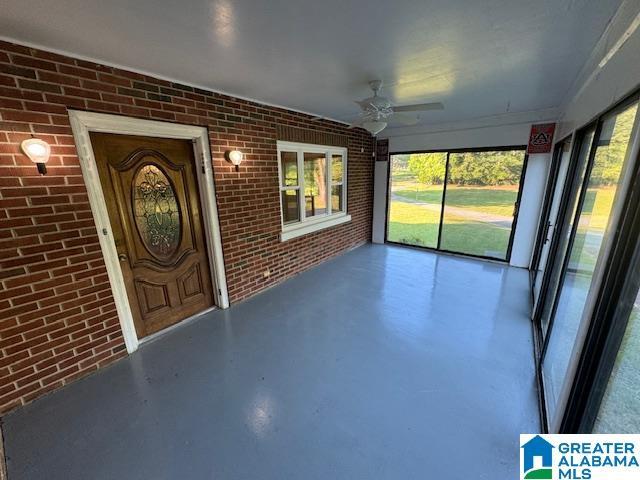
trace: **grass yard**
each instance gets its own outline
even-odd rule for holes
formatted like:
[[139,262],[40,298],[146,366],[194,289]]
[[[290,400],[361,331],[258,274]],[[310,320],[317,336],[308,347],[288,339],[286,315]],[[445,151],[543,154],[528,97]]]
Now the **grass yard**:
[[[511,217],[517,196],[517,186],[493,187],[463,187],[449,184],[447,191],[445,214],[440,249],[505,259],[510,235],[510,227],[505,224]],[[390,202],[388,237],[390,241],[412,245],[436,248],[440,218],[440,208],[442,201],[442,186],[420,184],[412,178],[402,177],[398,180],[393,176],[393,193],[395,198]],[[502,220],[503,224],[496,224],[493,220]],[[482,218],[483,214],[489,216],[485,222]],[[425,203],[430,205],[421,205],[415,202]]]
[[511,228],[496,226],[490,223],[470,221],[462,218],[449,215],[447,221],[443,225],[441,244],[441,249],[450,251],[490,257],[502,259],[506,259]]
[[[473,221],[454,215],[447,214],[447,222],[443,227],[441,249],[499,258],[505,257],[509,239],[510,229],[496,226],[490,223]],[[403,202],[395,201],[391,202],[388,229],[388,240],[395,242],[418,246],[436,248],[440,213],[436,211],[427,210],[419,205]]]
[[[446,196],[446,207],[441,244],[441,249],[477,255],[505,258],[511,229],[506,225],[499,225],[491,221],[492,216],[511,218],[517,198],[518,186],[473,187],[448,185]],[[442,185],[427,185],[417,182],[412,175],[393,175],[393,192],[394,198],[390,203],[388,240],[400,243],[436,248],[443,189]],[[598,237],[604,233],[616,190],[610,187],[592,188],[587,191],[581,219],[576,238],[574,252],[580,256],[572,258],[573,267],[582,270],[592,268],[595,264],[599,247]],[[489,215],[487,222],[476,217],[478,213]],[[416,202],[431,204],[426,206],[416,204]],[[590,240],[586,241],[588,232]]]
[[437,244],[438,228],[440,217],[440,212],[427,210],[418,205],[402,202],[392,201],[390,206],[388,232],[388,240],[390,241],[412,245],[436,248]]
[[587,224],[590,229],[604,231],[613,205],[616,187],[604,187],[594,188],[592,187],[587,190],[582,211],[582,217],[586,217],[583,223],[588,220]]
[[[497,215],[508,216],[512,215],[518,192],[518,186],[469,187],[465,186],[447,185],[446,204],[453,207],[466,208],[476,211],[480,211]],[[427,185],[405,180],[398,183],[394,177],[393,182],[393,193],[408,200],[440,204],[442,200],[442,185]]]
[[606,432],[637,433],[640,429],[640,402],[638,398],[637,388],[640,378],[640,297],[634,305],[620,350],[617,357],[609,384],[605,393],[600,412],[596,421],[596,427],[594,433]]
[[613,205],[615,193],[615,188],[611,187],[601,187],[596,189],[592,188],[587,190],[578,228],[574,242],[573,250],[570,259],[570,268],[582,271],[592,272],[595,266],[600,249],[602,241]]

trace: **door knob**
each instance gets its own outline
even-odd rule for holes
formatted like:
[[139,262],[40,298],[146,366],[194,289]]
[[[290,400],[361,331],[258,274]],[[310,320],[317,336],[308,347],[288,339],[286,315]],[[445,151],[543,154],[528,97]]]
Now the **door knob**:
[[119,260],[122,262],[126,262],[128,259],[127,255],[123,253],[120,253],[118,256]]

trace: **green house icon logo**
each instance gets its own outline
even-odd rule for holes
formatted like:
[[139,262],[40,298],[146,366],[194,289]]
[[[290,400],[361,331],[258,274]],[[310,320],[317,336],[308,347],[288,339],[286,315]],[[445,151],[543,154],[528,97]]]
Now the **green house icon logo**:
[[[537,435],[520,447],[524,450],[523,461],[523,468],[524,480],[537,479],[552,480],[552,469],[553,463],[552,459],[554,446],[539,435]],[[534,468],[536,456],[541,459],[541,467]]]

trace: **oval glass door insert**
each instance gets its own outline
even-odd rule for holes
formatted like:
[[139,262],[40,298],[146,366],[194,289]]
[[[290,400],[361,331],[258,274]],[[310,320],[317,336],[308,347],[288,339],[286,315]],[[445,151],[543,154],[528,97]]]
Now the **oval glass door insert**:
[[160,259],[166,259],[174,254],[180,244],[181,230],[181,218],[180,211],[173,186],[163,171],[154,164],[144,164],[138,171],[134,178],[132,194],[133,198],[134,218],[142,243],[151,254]]

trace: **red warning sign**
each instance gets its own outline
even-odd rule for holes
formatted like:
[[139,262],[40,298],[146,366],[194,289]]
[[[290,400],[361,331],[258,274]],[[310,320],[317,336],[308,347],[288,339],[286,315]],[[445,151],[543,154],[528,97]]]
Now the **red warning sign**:
[[532,125],[528,144],[527,153],[532,154],[548,153],[551,152],[552,145],[555,128],[555,123],[549,123],[547,124],[540,124]]

